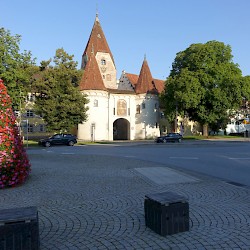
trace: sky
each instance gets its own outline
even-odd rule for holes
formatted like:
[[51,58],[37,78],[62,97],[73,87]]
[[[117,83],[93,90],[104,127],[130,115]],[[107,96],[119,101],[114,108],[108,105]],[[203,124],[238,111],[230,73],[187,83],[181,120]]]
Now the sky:
[[117,72],[118,79],[124,69],[127,73],[139,74],[145,56],[146,56],[153,78],[165,80],[168,76],[177,53],[184,50],[194,43],[205,43],[212,40],[216,40],[231,46],[234,63],[237,63],[242,71],[243,76],[250,75],[250,0],[180,0],[176,1],[170,0],[89,0],[45,0],[41,1],[35,0],[0,0],[0,26],[10,31],[11,35],[21,35],[20,50],[30,50],[38,66],[42,60],[53,58],[57,49],[62,48],[69,54],[74,56],[74,60],[78,62],[78,69],[81,64],[81,58],[93,26],[96,14],[98,11],[100,22],[115,61]]

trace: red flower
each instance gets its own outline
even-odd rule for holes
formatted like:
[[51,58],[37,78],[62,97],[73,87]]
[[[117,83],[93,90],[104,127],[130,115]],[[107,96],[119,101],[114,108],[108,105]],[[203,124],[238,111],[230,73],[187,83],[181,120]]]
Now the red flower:
[[16,126],[15,117],[11,107],[11,101],[8,95],[5,87],[2,80],[0,78],[0,188],[10,187],[15,186],[24,182],[27,178],[31,170],[29,161],[26,153],[23,146],[22,141],[18,133],[18,130]]

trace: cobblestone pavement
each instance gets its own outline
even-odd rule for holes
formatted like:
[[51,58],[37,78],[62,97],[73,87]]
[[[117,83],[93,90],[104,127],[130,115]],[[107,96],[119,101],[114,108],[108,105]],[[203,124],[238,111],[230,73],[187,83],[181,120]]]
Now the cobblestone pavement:
[[[159,185],[144,176],[134,169],[143,168],[151,168],[153,163],[132,159],[90,155],[59,155],[49,154],[45,157],[35,153],[29,156],[32,164],[32,174],[24,185],[11,189],[0,190],[0,209],[28,206],[37,206],[39,213],[39,225],[41,249],[71,249],[99,249],[103,250],[122,249],[226,249],[250,249],[250,202],[249,197],[250,189],[237,186],[218,180],[202,176],[195,176],[197,181]],[[188,198],[190,209],[189,219],[191,227],[189,231],[163,237],[155,233],[145,226],[144,211],[144,202],[145,194],[168,191],[177,193]],[[153,164],[157,168],[168,167],[161,164]]]

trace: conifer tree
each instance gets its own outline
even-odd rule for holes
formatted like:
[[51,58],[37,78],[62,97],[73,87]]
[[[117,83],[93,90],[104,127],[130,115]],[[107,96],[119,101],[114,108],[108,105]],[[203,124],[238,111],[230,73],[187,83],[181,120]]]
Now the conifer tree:
[[10,97],[7,92],[7,89],[0,78],[0,188],[13,187],[24,182],[27,178],[31,170],[31,167],[25,150],[20,136],[18,130],[14,113],[12,109],[12,105]]

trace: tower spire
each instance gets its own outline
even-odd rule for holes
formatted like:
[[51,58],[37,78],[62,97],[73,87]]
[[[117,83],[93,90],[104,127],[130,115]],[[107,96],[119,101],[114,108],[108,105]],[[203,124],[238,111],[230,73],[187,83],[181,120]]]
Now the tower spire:
[[95,20],[99,22],[98,11],[98,3],[96,3],[96,19]]
[[155,88],[154,83],[149,67],[145,56],[144,55],[144,60],[142,65],[140,73],[136,86],[136,92],[137,94],[148,93],[156,93],[157,90]]

